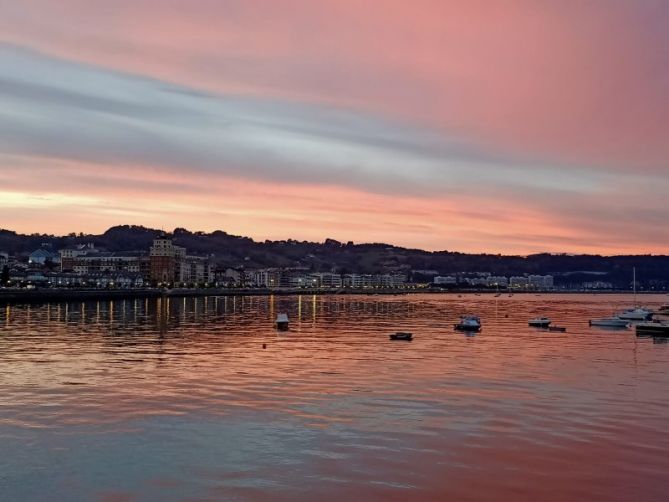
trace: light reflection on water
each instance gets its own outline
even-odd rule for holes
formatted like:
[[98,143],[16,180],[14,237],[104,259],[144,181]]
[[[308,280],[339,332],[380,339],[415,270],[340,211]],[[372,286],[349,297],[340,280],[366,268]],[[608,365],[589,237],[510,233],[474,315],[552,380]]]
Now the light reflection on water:
[[[333,499],[348,495],[357,499],[665,500],[669,477],[669,400],[669,346],[651,338],[637,338],[632,330],[614,331],[589,328],[586,321],[629,305],[630,297],[603,295],[524,295],[496,297],[489,295],[238,297],[117,301],[10,307],[0,311],[0,500],[108,500]],[[480,313],[485,329],[473,337],[454,332],[452,326],[461,313]],[[546,314],[569,329],[565,334],[528,328],[527,318]],[[291,330],[278,334],[271,326],[277,312],[289,312]],[[414,342],[389,342],[388,334],[398,330],[415,332]],[[666,303],[666,296],[643,297],[650,306]]]

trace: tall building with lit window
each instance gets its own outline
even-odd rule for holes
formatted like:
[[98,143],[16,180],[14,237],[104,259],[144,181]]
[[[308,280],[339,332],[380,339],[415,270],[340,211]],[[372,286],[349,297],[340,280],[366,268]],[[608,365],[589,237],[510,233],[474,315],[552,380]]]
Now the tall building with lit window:
[[165,235],[161,235],[154,240],[150,250],[150,280],[159,283],[171,283],[180,278],[181,274],[180,266],[182,261],[185,256],[185,248],[174,245],[172,239]]
[[214,276],[210,262],[207,257],[195,256],[187,256],[186,248],[174,245],[170,237],[162,235],[153,241],[150,251],[150,280],[159,283],[180,283],[184,285],[195,285],[213,282]]

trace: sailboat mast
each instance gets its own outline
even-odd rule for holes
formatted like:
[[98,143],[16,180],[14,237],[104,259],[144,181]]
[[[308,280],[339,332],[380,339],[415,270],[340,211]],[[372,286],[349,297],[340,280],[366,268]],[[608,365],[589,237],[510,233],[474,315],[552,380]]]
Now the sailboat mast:
[[637,307],[637,303],[636,286],[636,267],[633,267],[633,281],[634,301],[634,306]]

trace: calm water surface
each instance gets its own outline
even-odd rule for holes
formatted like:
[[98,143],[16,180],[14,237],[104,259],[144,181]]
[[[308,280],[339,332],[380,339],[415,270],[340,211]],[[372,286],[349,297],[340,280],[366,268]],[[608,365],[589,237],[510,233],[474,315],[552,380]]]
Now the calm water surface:
[[[612,331],[587,327],[587,319],[630,305],[630,296],[528,295],[467,295],[255,297],[121,301],[5,307],[0,311],[0,500],[314,500],[420,500],[556,500],[669,501],[669,344],[635,336],[633,330]],[[452,331],[452,325],[461,313],[480,313],[485,329],[473,337]],[[550,316],[569,332],[555,333],[529,328],[526,320],[538,314]],[[291,331],[275,333],[271,322],[279,311],[289,312]],[[387,334],[401,329],[415,332],[414,342],[390,342]],[[667,295],[642,298],[649,307],[669,302]]]

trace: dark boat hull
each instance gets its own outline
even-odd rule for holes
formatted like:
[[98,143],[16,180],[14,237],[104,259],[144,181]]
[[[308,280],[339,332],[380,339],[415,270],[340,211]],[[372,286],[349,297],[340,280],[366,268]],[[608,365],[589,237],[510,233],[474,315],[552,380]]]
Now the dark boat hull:
[[471,326],[458,324],[454,324],[454,329],[460,331],[473,332],[477,332],[481,330],[481,326]]
[[531,327],[542,328],[547,328],[550,326],[551,322],[549,321],[547,322],[530,322],[527,324]]
[[669,325],[665,325],[659,324],[655,325],[645,324],[641,324],[636,326],[636,335],[650,335],[656,337],[669,337]]
[[413,335],[408,333],[396,333],[398,334],[393,334],[389,335],[390,340],[401,341],[412,341]]

